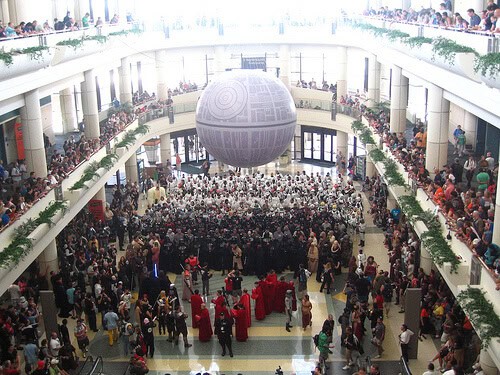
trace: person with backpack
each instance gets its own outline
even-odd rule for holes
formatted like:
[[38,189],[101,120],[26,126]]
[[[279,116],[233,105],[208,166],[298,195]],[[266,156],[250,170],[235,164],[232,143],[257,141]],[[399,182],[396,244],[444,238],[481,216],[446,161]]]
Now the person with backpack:
[[319,351],[319,363],[322,368],[329,369],[326,363],[329,357],[330,349],[334,347],[330,344],[329,335],[331,335],[330,326],[329,324],[323,324],[321,332],[317,335],[315,335],[313,339],[315,344]]
[[358,350],[359,345],[359,341],[353,333],[352,329],[349,325],[346,329],[346,332],[345,337],[343,341],[345,349],[346,349],[345,354],[346,364],[343,368],[343,370],[349,370],[354,364],[352,357],[352,352],[356,350]]
[[302,298],[303,296],[307,294],[307,281],[311,274],[304,266],[305,265],[301,263],[300,265],[299,263],[298,278],[298,292],[299,298],[303,299]]

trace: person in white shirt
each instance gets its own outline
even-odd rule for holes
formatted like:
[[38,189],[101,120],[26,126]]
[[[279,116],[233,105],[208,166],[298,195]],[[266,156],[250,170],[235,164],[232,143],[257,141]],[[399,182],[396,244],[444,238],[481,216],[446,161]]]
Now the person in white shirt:
[[485,159],[488,163],[488,167],[490,171],[493,171],[495,165],[495,161],[493,157],[492,156],[491,152],[487,152],[486,158]]
[[422,375],[439,375],[440,373],[439,371],[435,370],[435,367],[433,363],[429,363],[427,369]]
[[15,281],[8,289],[8,291],[10,295],[12,305],[17,307],[20,301],[21,292],[20,289],[19,285]]
[[408,354],[409,341],[414,334],[414,332],[408,329],[408,328],[406,324],[402,324],[401,327],[401,331],[402,331],[399,335],[399,339],[401,348],[402,356],[405,360],[407,362],[409,361]]
[[60,341],[56,332],[52,332],[51,334],[51,338],[49,344],[50,357],[57,358],[59,355],[59,351],[61,348],[62,347]]

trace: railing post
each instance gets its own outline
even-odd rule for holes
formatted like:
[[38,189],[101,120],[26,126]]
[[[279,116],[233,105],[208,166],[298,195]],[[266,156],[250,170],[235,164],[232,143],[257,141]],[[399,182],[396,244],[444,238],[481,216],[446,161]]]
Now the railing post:
[[500,51],[500,47],[499,49],[500,43],[500,39],[495,37],[489,37],[488,40],[488,53],[496,53]]
[[39,42],[39,46],[47,46],[47,38],[45,34],[40,34],[38,37]]
[[332,102],[331,115],[331,119],[332,121],[336,121],[337,108],[337,104],[336,102]]
[[420,25],[419,27],[418,25],[418,29],[417,33],[418,37],[424,37],[424,26]]

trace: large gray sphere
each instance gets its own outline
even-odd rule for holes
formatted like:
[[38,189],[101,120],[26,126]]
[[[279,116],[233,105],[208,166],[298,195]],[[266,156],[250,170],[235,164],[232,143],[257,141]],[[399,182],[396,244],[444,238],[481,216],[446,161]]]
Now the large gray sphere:
[[196,108],[196,126],[201,142],[208,152],[221,162],[238,167],[250,167],[263,165],[270,162],[279,156],[289,147],[294,135],[296,124],[296,111],[293,100],[288,90],[282,82],[272,75],[262,71],[254,70],[240,70],[221,73],[213,82],[208,85],[201,96]]

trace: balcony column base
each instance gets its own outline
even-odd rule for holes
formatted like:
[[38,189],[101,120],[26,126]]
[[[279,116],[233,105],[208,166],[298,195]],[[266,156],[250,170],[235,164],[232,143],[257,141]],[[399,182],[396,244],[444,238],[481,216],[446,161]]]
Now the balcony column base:
[[380,102],[380,74],[381,64],[377,60],[376,55],[370,55],[368,62],[368,95],[367,97],[368,101],[367,105],[372,108],[376,106],[376,104]]
[[479,362],[484,373],[484,374],[489,375],[497,375],[498,371],[497,367],[489,354],[486,349],[481,349]]
[[132,183],[138,183],[139,179],[138,169],[137,162],[137,156],[135,151],[125,163],[125,170],[127,181],[129,181]]
[[340,103],[340,99],[347,96],[347,87],[348,89],[347,80],[347,47],[339,46],[337,49],[337,67],[338,71],[337,82],[337,103]]
[[65,134],[73,132],[77,130],[78,126],[76,116],[75,98],[74,93],[72,88],[67,88],[59,92],[60,106],[62,115],[63,129]]
[[119,69],[120,83],[120,101],[122,105],[126,103],[132,104],[132,94],[131,73],[130,60],[127,56],[121,59],[121,65]]
[[[338,158],[337,156],[338,161],[340,161],[339,156],[341,155],[345,157],[347,163],[348,155],[347,156],[348,151],[348,136],[347,132],[337,131],[337,150]],[[339,167],[338,165],[337,168]]]
[[[49,243],[49,244],[44,250],[38,257],[39,266],[41,274],[46,274],[47,279],[50,279],[50,273],[52,272],[57,273],[59,270],[58,256],[56,243],[55,239]],[[49,281],[49,285],[51,288],[53,287]]]
[[161,162],[163,166],[170,165],[171,163],[171,143],[170,134],[168,133],[160,135],[160,156]]
[[390,114],[390,133],[400,133],[406,131],[406,110],[408,98],[407,92],[408,90],[408,78],[402,75],[402,68],[395,66],[392,67],[391,91]]
[[97,101],[97,96],[95,74],[93,70],[84,71],[84,80],[81,84],[82,107],[84,116],[85,133],[86,139],[98,139],[100,135],[99,120],[99,115]]
[[156,93],[158,100],[163,101],[168,100],[167,70],[167,63],[166,65],[167,54],[165,50],[160,50],[155,52],[156,73],[157,81],[157,93]]
[[472,146],[472,150],[476,150],[477,136],[477,131],[478,117],[473,114],[465,110],[463,128],[465,132],[466,140],[466,144]]

